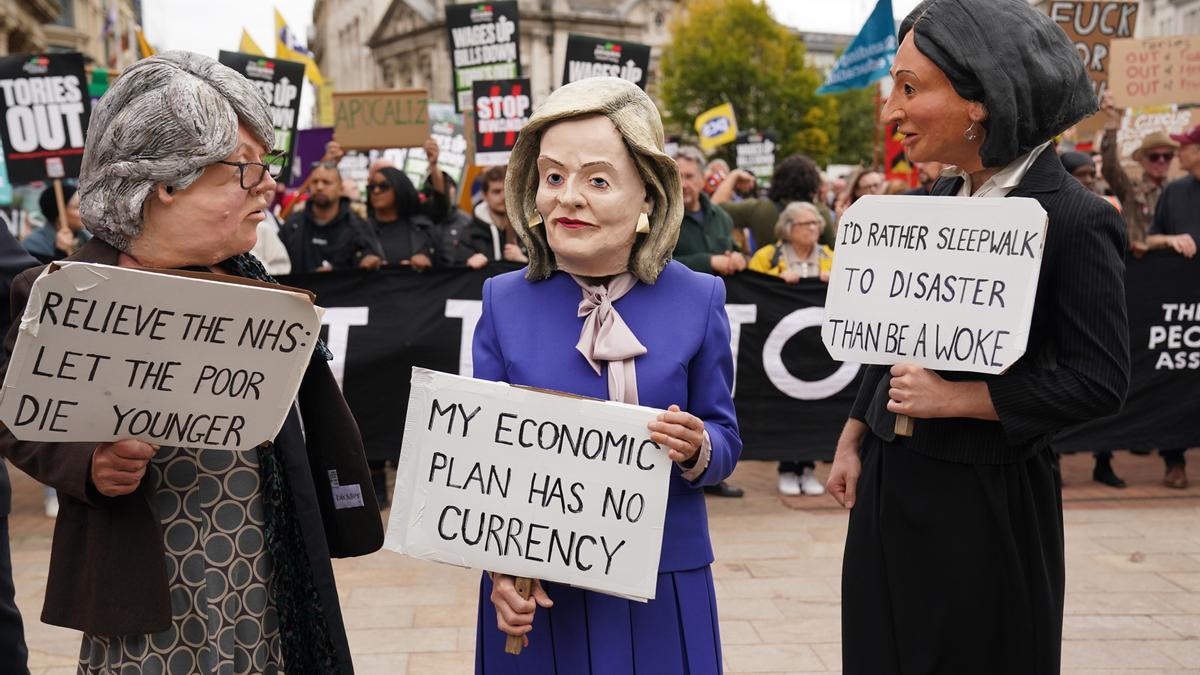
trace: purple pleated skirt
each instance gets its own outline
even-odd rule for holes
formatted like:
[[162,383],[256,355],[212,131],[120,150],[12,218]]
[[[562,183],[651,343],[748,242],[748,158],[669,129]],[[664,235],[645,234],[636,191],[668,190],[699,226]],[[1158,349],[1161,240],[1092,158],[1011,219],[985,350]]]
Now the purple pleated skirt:
[[655,600],[643,604],[550,582],[542,585],[555,604],[551,609],[537,608],[529,644],[518,657],[504,653],[506,635],[496,627],[496,613],[490,598],[492,583],[485,573],[481,584],[477,625],[476,675],[717,675],[723,672],[714,585],[709,565],[695,570],[659,573]]

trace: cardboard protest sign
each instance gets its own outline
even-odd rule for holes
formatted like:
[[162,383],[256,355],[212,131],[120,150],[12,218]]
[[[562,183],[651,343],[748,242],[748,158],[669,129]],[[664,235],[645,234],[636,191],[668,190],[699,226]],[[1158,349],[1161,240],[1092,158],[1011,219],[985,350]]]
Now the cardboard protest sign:
[[645,90],[650,63],[651,47],[647,45],[633,42],[614,40],[571,33],[568,37],[562,80],[562,85],[593,77],[609,76],[622,78],[634,83]]
[[65,178],[77,178],[79,174],[91,107],[87,91],[87,78],[82,55],[77,53],[17,54],[0,58],[0,131],[9,180],[16,185],[48,179],[47,163],[62,164]]
[[[430,135],[439,145],[438,167],[456,183],[461,186],[466,165],[468,145],[465,134],[464,115],[455,111],[453,104],[443,103],[429,103],[429,114],[431,126]],[[403,165],[403,170],[418,187],[428,171],[428,159],[423,148],[413,148],[407,152]]]
[[458,112],[465,112],[472,108],[472,87],[476,81],[506,80],[520,78],[519,19],[517,1],[505,1],[445,6],[446,19],[453,72],[453,87],[452,96]]
[[275,437],[291,407],[320,330],[320,316],[307,293],[281,287],[219,281],[212,275],[155,272],[84,263],[64,263],[50,266],[34,283],[0,395],[0,419],[17,438],[28,441],[106,442],[132,438],[160,445],[245,450]]
[[505,165],[515,144],[520,130],[527,122],[532,110],[531,87],[529,78],[501,81],[475,81],[473,90],[474,106],[475,164],[479,166]]
[[866,196],[855,202],[840,221],[821,334],[823,343],[835,360],[871,364],[913,363],[932,369],[996,374],[1003,372],[1025,352],[1040,270],[1047,216],[1037,201],[1027,198],[985,199],[918,196]]
[[[1111,43],[1114,39],[1133,38],[1140,4],[1137,0],[1053,0],[1048,5],[1049,16],[1063,29],[1078,51],[1092,82],[1094,92],[1099,100],[1103,98],[1108,86]],[[1085,134],[1100,130],[1104,125],[1104,115],[1097,113],[1075,125]]]
[[773,177],[775,162],[776,138],[774,134],[741,133],[736,137],[735,148],[736,166],[753,174],[760,180],[768,181]]
[[1115,105],[1119,107],[1147,106],[1165,104],[1192,104],[1200,102],[1200,35],[1114,40],[1112,46],[1110,86]]
[[656,586],[671,465],[665,450],[650,440],[646,426],[659,411],[631,405],[541,392],[414,368],[392,510],[384,547],[413,557],[562,583],[639,600],[653,599]]
[[344,149],[364,150],[393,147],[420,147],[429,136],[428,97],[426,90],[396,90],[392,91],[336,92],[333,96],[335,111],[335,138]]
[[301,101],[301,94],[305,68],[304,64],[268,58],[256,55],[221,50],[218,61],[242,74],[261,91],[268,103],[275,132],[274,150],[282,167],[279,175],[285,180],[291,176],[291,164],[296,142],[296,134]]

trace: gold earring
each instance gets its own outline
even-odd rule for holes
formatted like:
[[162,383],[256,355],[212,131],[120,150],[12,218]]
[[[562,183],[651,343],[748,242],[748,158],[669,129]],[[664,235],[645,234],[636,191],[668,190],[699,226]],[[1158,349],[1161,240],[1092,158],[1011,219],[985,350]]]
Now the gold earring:
[[540,213],[535,210],[528,216],[527,221],[527,227],[534,228],[543,225],[543,220]]
[[639,213],[639,216],[635,230],[636,233],[645,234],[650,233],[650,224],[648,214],[644,213]]

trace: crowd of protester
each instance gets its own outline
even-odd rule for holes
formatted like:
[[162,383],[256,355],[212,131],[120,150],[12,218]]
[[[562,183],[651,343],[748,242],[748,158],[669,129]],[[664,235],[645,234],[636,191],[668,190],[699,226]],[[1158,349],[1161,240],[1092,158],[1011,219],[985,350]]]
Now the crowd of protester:
[[[472,212],[459,209],[459,186],[443,172],[433,170],[418,188],[406,174],[383,159],[371,166],[365,191],[341,175],[337,165],[344,153],[335,141],[296,192],[278,188],[275,208],[259,226],[259,240],[253,252],[274,275],[391,267],[480,269],[495,261],[527,263],[527,250],[509,223],[504,194],[505,166],[488,167],[475,181]],[[686,211],[673,257],[696,271],[724,276],[750,270],[794,284],[808,279],[827,283],[833,260],[837,223],[846,209],[862,196],[877,194],[927,195],[946,167],[933,161],[915,166],[915,181],[888,179],[874,167],[858,167],[846,175],[828,176],[806,155],[797,154],[781,160],[765,186],[751,173],[685,145],[676,150]],[[1125,220],[1130,254],[1140,257],[1150,250],[1166,249],[1192,257],[1200,234],[1200,126],[1182,134],[1150,133],[1130,157],[1139,169],[1132,175],[1124,169],[1117,147],[1117,132],[1123,112],[1105,100],[1108,122],[1098,150],[1059,148],[1059,158],[1070,175],[1120,211]],[[38,201],[44,224],[24,234],[21,244],[39,262],[59,260],[78,250],[91,236],[81,225],[74,185],[64,185],[62,218],[52,189],[44,190]],[[780,462],[778,491],[785,495],[819,495],[825,493],[811,462]],[[1161,449],[1165,468],[1164,485],[1184,489],[1188,482],[1183,448]],[[1112,452],[1095,452],[1094,481],[1117,488],[1126,486],[1114,469]],[[711,495],[742,497],[743,490],[724,482],[706,489]],[[379,496],[386,500],[385,468],[381,463],[371,467]],[[432,166],[437,166],[438,146],[432,138],[424,145]],[[46,510],[51,516],[58,509],[52,490],[47,493]]]

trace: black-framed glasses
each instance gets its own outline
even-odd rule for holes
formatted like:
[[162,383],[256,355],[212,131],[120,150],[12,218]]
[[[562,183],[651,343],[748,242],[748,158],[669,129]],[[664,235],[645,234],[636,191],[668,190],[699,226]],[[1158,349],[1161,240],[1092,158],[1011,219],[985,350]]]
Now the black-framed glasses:
[[1169,162],[1173,160],[1175,155],[1171,152],[1158,152],[1160,153],[1151,152],[1146,154],[1147,159],[1152,162]]
[[216,163],[237,167],[239,171],[239,180],[241,188],[245,190],[251,190],[260,185],[268,173],[274,179],[279,178],[282,173],[284,156],[280,155],[269,155],[264,158],[266,162],[240,162],[220,161]]
[[372,182],[368,184],[368,190],[373,191],[386,191],[392,188],[391,184],[384,182]]

